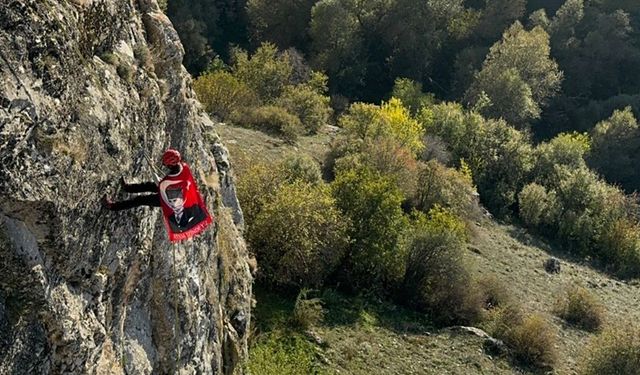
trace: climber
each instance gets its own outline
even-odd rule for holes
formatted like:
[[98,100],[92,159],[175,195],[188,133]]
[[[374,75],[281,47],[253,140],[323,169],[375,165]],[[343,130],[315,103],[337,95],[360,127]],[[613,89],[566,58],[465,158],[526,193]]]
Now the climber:
[[173,149],[169,149],[163,154],[162,163],[168,170],[167,175],[157,184],[150,182],[135,184],[127,184],[122,177],[120,181],[123,190],[129,193],[138,193],[149,192],[153,194],[142,195],[125,201],[114,202],[105,195],[102,200],[103,206],[109,210],[118,211],[141,206],[160,207],[162,208],[164,222],[171,242],[175,242],[193,237],[203,231],[212,222],[212,218],[207,211],[206,206],[198,190],[188,165],[182,161],[180,153]]

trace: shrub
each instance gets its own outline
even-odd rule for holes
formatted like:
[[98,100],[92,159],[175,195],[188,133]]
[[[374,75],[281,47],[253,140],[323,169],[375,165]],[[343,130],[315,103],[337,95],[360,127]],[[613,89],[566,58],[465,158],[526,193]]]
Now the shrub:
[[600,257],[606,262],[611,265],[619,277],[628,278],[640,277],[640,226],[627,218],[616,220],[610,223],[598,239],[599,251]]
[[557,184],[556,193],[559,201],[562,206],[563,213],[558,219],[558,232],[560,237],[567,245],[583,254],[591,254],[606,262],[611,261],[611,257],[604,251],[602,239],[606,237],[606,233],[611,225],[617,220],[625,218],[627,214],[627,201],[620,190],[603,182],[591,171],[585,168],[571,169],[564,167],[557,167]]
[[468,217],[473,217],[478,215],[479,209],[477,202],[475,189],[470,178],[464,174],[454,169],[448,168],[435,161],[429,161],[424,166],[419,176],[416,200],[416,207],[425,212],[437,205],[447,208],[457,215]]
[[531,183],[524,187],[518,196],[519,204],[519,215],[526,225],[534,228],[543,225],[553,225],[555,222],[559,206],[555,192],[547,192],[544,187],[535,183]]
[[243,111],[258,104],[258,99],[256,94],[244,83],[240,81],[231,74],[221,70],[203,74],[194,81],[194,88],[199,99],[209,113],[217,116],[224,121],[233,118],[238,118],[239,114]]
[[539,145],[535,148],[536,162],[533,173],[534,179],[543,184],[554,181],[556,167],[562,165],[571,168],[581,168],[586,166],[584,158],[590,147],[590,141],[588,135],[577,133],[561,133],[550,141]]
[[490,275],[481,278],[476,281],[479,291],[481,294],[485,310],[490,310],[504,306],[512,302],[512,298],[510,293],[506,286],[494,275]]
[[291,114],[281,107],[273,106],[264,106],[261,107],[249,109],[244,117],[244,121],[253,128],[278,135],[288,142],[295,142],[299,136],[304,132],[301,122],[295,115]]
[[412,114],[416,114],[422,107],[432,104],[435,100],[433,94],[427,94],[422,91],[422,84],[406,78],[396,78],[392,91],[391,96],[399,99],[405,104]]
[[479,321],[482,313],[482,299],[476,288],[469,288],[471,281],[471,273],[468,265],[464,259],[464,247],[467,237],[465,224],[449,211],[436,207],[429,212],[428,220],[423,216],[419,216],[415,231],[415,235],[409,246],[405,275],[402,289],[405,294],[405,300],[414,307],[427,313],[436,324],[447,325],[459,323],[468,324]]
[[465,112],[459,104],[453,103],[445,103],[422,109],[418,118],[429,134],[437,135],[445,141],[455,160],[465,159],[473,173],[474,182],[478,189],[482,202],[496,215],[503,216],[511,213],[517,200],[517,194],[528,180],[533,167],[534,157],[528,134],[514,129],[502,120],[486,120],[474,112]]
[[140,44],[135,45],[133,50],[134,56],[138,61],[143,68],[149,71],[153,71],[154,67],[150,51],[146,44],[142,43],[138,43]]
[[107,64],[114,65],[114,66],[118,64],[120,60],[118,56],[115,54],[110,52],[106,52],[100,55],[100,59],[107,63]]
[[557,300],[554,309],[554,313],[569,323],[586,330],[591,331],[595,331],[599,330],[603,322],[604,316],[604,308],[589,291],[581,287],[573,286],[566,290],[563,297]]
[[327,276],[333,272],[342,259],[346,249],[348,221],[343,218],[335,206],[335,202],[327,186],[319,185],[312,186],[299,181],[279,187],[270,200],[264,203],[247,235],[250,244],[256,254],[266,279],[278,285],[301,287],[317,287],[323,284]]
[[268,43],[263,43],[250,58],[245,50],[237,49],[232,50],[233,72],[235,77],[246,84],[257,93],[259,97],[263,102],[270,103],[281,95],[285,87],[291,83],[291,79],[293,68],[291,64],[287,52],[279,53],[275,45]]
[[123,61],[120,61],[120,63],[117,67],[116,69],[117,73],[120,77],[122,79],[127,83],[132,83],[133,81],[135,70],[132,66],[127,63]]
[[380,106],[362,103],[355,103],[351,105],[346,113],[340,118],[339,122],[348,136],[366,141],[370,141],[384,137],[390,137],[402,146],[407,148],[417,155],[425,147],[421,139],[424,133],[421,125],[415,120],[411,116],[409,112],[403,105],[399,99],[393,98],[388,102],[384,103]]
[[337,171],[336,164],[337,166],[339,160],[348,155],[356,154],[360,153],[360,151],[364,146],[364,142],[360,140],[353,140],[345,136],[339,137],[331,142],[329,151],[326,155],[323,164],[323,175],[326,180],[333,180]]
[[256,162],[247,167],[242,170],[242,178],[237,180],[237,190],[238,198],[241,204],[245,221],[248,227],[252,226],[265,203],[271,200],[282,183],[284,175],[279,166],[273,163]]
[[597,124],[592,131],[593,143],[593,149],[589,158],[589,164],[606,177],[608,181],[619,183],[628,191],[640,190],[640,174],[638,170],[640,143],[640,128],[631,108],[627,107],[623,110],[616,110],[610,118]]
[[298,116],[307,133],[314,134],[324,125],[328,122],[330,116],[332,111],[329,105],[329,97],[320,94],[313,88],[304,84],[300,84],[295,86],[287,86],[284,90],[283,94],[276,100],[275,104],[288,110],[289,112]]
[[303,288],[299,293],[296,299],[292,316],[292,323],[299,328],[306,330],[319,323],[323,320],[324,314],[320,298],[308,298],[309,290]]
[[401,207],[403,196],[393,181],[366,167],[350,169],[338,169],[336,178],[331,185],[339,208],[352,223],[348,233],[352,241],[344,269],[347,279],[353,287],[365,286],[374,290],[380,290],[398,284],[404,275],[405,257],[405,247],[402,240],[408,221],[404,216]]
[[602,335],[593,340],[586,352],[584,363],[581,370],[581,374],[586,375],[637,375],[640,364],[640,329],[630,322],[624,326],[621,325],[607,329]]
[[300,181],[306,183],[315,184],[321,182],[322,178],[320,168],[317,162],[309,156],[303,155],[296,155],[287,157],[282,163],[281,166],[285,180],[289,182]]
[[362,163],[379,172],[383,175],[391,178],[407,198],[413,197],[416,193],[418,169],[418,164],[414,155],[408,148],[402,146],[397,142],[390,138],[381,138],[374,141],[363,144],[362,151],[359,155],[359,159]]
[[555,332],[550,324],[539,314],[529,314],[525,317],[521,308],[516,305],[511,304],[495,310],[494,314],[494,320],[490,325],[492,326],[490,331],[492,335],[504,341],[511,349],[515,359],[525,364],[540,367],[553,367],[557,360],[557,353],[555,347],[557,341]]

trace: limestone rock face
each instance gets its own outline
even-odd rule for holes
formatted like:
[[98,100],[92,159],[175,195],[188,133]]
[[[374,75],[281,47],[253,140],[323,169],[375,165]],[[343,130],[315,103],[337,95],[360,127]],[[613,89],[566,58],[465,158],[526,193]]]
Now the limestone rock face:
[[[243,222],[230,171],[227,152],[214,132],[215,125],[202,111],[192,89],[190,77],[182,66],[183,48],[172,25],[153,0],[0,0],[0,374],[242,374],[242,361],[246,358],[252,279],[247,262],[248,256],[241,234]],[[127,195],[119,189],[119,177],[139,182],[152,180],[162,151],[170,146],[181,150],[217,223],[195,239],[172,246],[167,239],[158,208],[140,208],[119,212],[103,211],[98,201],[106,193],[123,200]]]

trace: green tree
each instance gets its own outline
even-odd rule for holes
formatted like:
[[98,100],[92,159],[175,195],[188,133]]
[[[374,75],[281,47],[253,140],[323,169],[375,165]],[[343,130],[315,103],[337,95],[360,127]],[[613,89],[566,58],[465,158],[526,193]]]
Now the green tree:
[[359,96],[364,86],[364,81],[367,70],[367,65],[361,28],[359,19],[353,11],[353,1],[339,0],[321,0],[312,9],[312,16],[310,24],[310,34],[312,41],[312,61],[315,66],[327,72],[334,87],[334,91],[350,97]]
[[405,78],[397,78],[394,83],[394,85],[391,93],[391,97],[399,99],[408,108],[412,115],[415,115],[423,106],[434,103],[435,99],[433,95],[422,92],[422,83]]
[[310,185],[298,180],[292,184],[284,184],[263,207],[257,216],[248,235],[249,243],[256,254],[264,275],[271,281],[277,284],[298,287],[320,287],[343,259],[348,242],[347,233],[348,221],[343,218],[337,208],[328,186],[322,184]]
[[237,118],[241,112],[258,104],[259,100],[255,92],[249,88],[246,84],[240,81],[230,73],[225,71],[214,71],[214,72],[203,74],[194,81],[194,89],[198,96],[199,101],[204,105],[206,110],[211,114],[217,116],[223,121],[233,118]]
[[399,99],[393,98],[387,102],[383,102],[381,106],[377,106],[372,104],[358,103],[351,105],[347,112],[340,118],[339,123],[345,130],[348,135],[362,140],[366,142],[372,140],[384,137],[390,137],[396,141],[400,146],[407,148],[416,154],[420,152],[424,147],[421,139],[424,133],[423,129],[419,122],[412,118],[408,110],[403,105]]
[[590,139],[587,135],[579,133],[561,133],[548,142],[541,143],[537,146],[535,151],[536,157],[536,163],[533,174],[535,180],[545,185],[556,177],[555,171],[558,166],[565,166],[571,168],[581,168],[586,167],[585,158],[591,147]]
[[330,106],[328,97],[319,93],[312,87],[306,84],[300,84],[295,86],[291,85],[285,87],[282,94],[276,101],[276,105],[280,106],[286,109],[291,113],[297,115],[308,133],[314,134],[329,121],[332,111]]
[[530,31],[525,30],[520,23],[516,22],[504,33],[501,41],[493,45],[484,63],[481,71],[476,75],[475,80],[465,95],[465,101],[474,107],[479,103],[484,92],[488,97],[489,103],[481,109],[484,114],[496,118],[501,117],[517,125],[523,125],[528,121],[540,117],[541,108],[559,91],[562,75],[557,65],[550,57],[549,36],[542,28],[537,27]]
[[217,37],[220,31],[217,24],[219,13],[214,0],[197,0],[193,1],[181,0],[172,0],[167,2],[167,13],[178,33],[185,50],[185,54],[183,63],[189,72],[195,75],[204,70],[215,55],[210,42]]
[[319,0],[279,0],[275,1],[267,0],[247,0],[247,11],[252,29],[252,37],[254,41],[264,42],[267,41],[275,44],[281,49],[286,49],[290,47],[295,47],[301,50],[305,50],[308,45],[308,27],[311,17],[311,10],[313,6]]
[[627,107],[623,110],[616,110],[610,118],[597,124],[592,132],[593,146],[589,159],[589,164],[611,182],[621,184],[628,192],[640,191],[640,128],[631,108]]
[[464,256],[467,234],[464,222],[448,211],[436,206],[429,213],[428,218],[421,216],[415,225],[415,235],[410,244],[402,290],[405,296],[404,300],[413,306],[425,312],[438,324],[444,325],[459,324],[472,324],[480,320],[482,312],[482,303],[480,294],[470,287],[472,283],[471,269]]
[[339,209],[353,222],[348,234],[352,241],[344,269],[347,279],[356,287],[365,287],[381,291],[400,283],[404,274],[404,269],[406,249],[403,243],[403,237],[408,221],[403,214],[401,207],[403,197],[393,181],[368,168],[338,169],[336,178],[332,183],[333,192]]
[[293,68],[291,64],[287,52],[279,53],[275,45],[268,43],[264,43],[250,56],[246,51],[239,49],[235,49],[232,53],[232,58],[233,62],[232,69],[235,76],[240,80],[245,83],[258,94],[261,100],[267,103],[271,103],[282,94],[285,87],[291,83],[291,79]]

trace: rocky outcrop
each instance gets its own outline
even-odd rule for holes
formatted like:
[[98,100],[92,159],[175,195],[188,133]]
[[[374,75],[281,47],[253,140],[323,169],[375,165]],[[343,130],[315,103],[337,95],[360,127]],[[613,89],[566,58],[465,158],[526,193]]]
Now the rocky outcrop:
[[[229,374],[242,372],[241,362],[246,358],[252,284],[245,245],[241,236],[242,216],[235,194],[227,153],[214,132],[215,124],[202,112],[191,87],[191,79],[181,65],[183,50],[175,31],[154,0],[0,0],[0,276],[0,374],[192,374]],[[141,208],[115,213],[100,209],[99,200],[105,192],[124,199],[118,183],[120,175],[131,181],[151,180],[160,154],[168,145],[180,149],[190,165],[217,224],[195,239],[173,247],[168,242],[157,209]]]

